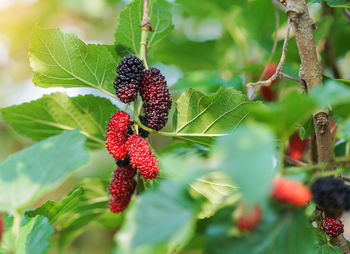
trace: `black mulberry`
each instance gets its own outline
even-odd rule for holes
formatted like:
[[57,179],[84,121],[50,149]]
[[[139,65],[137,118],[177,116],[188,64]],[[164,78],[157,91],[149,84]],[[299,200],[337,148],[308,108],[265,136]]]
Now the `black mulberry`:
[[151,68],[145,71],[141,82],[140,89],[140,94],[144,103],[145,117],[147,118],[148,122],[147,126],[155,130],[159,130],[164,127],[168,119],[168,113],[171,107],[171,103],[172,103],[169,91],[165,77],[161,74],[159,70],[155,68]]
[[136,98],[143,72],[144,68],[143,62],[138,58],[134,56],[125,56],[122,60],[117,69],[118,74],[115,80],[114,85],[115,90],[118,97],[123,103],[128,103],[132,101]]
[[346,210],[350,209],[350,186],[346,185],[343,180],[332,177],[334,176],[325,177],[319,178],[312,184],[311,189],[315,203],[321,207],[328,214],[339,214],[342,210]]

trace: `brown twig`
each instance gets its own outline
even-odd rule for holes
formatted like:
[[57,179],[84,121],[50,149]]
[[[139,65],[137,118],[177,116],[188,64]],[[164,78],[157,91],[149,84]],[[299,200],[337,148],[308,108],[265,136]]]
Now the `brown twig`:
[[285,155],[284,159],[286,163],[290,164],[289,165],[301,167],[308,166],[308,164],[299,160],[297,160],[287,155]]
[[300,83],[302,85],[304,85],[304,82],[302,80],[298,79],[295,78],[282,72],[280,72],[280,76],[294,81]]
[[343,12],[348,23],[350,24],[350,11],[346,8],[342,8]]
[[[290,18],[298,48],[301,61],[299,76],[306,83],[308,92],[314,86],[322,84],[322,75],[320,65],[317,58],[316,48],[313,35],[314,23],[309,14],[305,0],[287,0],[287,14]],[[332,156],[331,145],[331,137],[328,118],[328,109],[322,109],[314,114],[314,123],[316,138],[318,157],[318,162],[329,162]]]
[[344,234],[342,234],[337,237],[331,239],[330,242],[334,245],[338,246],[340,249],[344,254],[350,254],[350,250],[346,240],[343,235]]
[[276,51],[278,42],[278,33],[280,20],[280,16],[279,11],[276,5],[274,5],[275,7],[275,33],[273,45],[270,56],[269,57],[268,61],[267,61],[259,78],[260,81],[265,75],[268,68],[268,66],[271,62],[274,55]]
[[154,31],[151,25],[149,14],[149,2],[148,0],[144,0],[143,11],[143,18],[141,23],[141,27],[144,28],[145,28],[149,31]]
[[284,12],[286,11],[286,8],[282,3],[277,0],[272,0],[273,4],[279,9]]
[[263,81],[259,81],[255,83],[249,83],[248,82],[247,87],[252,87],[269,86],[272,84],[272,80],[273,81],[279,77],[281,71],[285,60],[287,45],[289,37],[290,23],[291,23],[289,18],[288,21],[287,28],[285,36],[284,41],[282,52],[280,60],[275,72],[269,79]]

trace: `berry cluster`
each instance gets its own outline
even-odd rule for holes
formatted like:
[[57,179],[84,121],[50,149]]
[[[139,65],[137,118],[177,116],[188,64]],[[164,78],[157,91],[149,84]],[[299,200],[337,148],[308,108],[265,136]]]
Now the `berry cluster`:
[[339,219],[331,218],[325,218],[324,220],[323,218],[321,225],[326,234],[333,237],[336,237],[344,232],[344,228],[343,224]]
[[112,181],[109,186],[109,190],[111,198],[109,205],[110,210],[115,213],[123,211],[129,203],[136,187],[136,181],[133,179],[136,173],[136,169],[133,166],[129,165],[124,167],[118,167],[114,172]]
[[[114,83],[114,87],[119,98],[123,103],[128,103],[134,100],[137,96],[138,90],[144,103],[145,116],[140,119],[142,124],[155,130],[159,130],[164,127],[168,119],[168,113],[171,107],[172,102],[165,78],[158,69],[154,68],[144,71],[144,66],[141,60],[134,56],[128,56],[123,58],[117,69],[118,74]],[[141,132],[140,135],[147,134],[149,133]]]
[[284,178],[280,178],[275,180],[273,189],[272,194],[272,199],[283,203],[287,203],[292,205],[296,207],[299,207],[304,206],[308,204],[312,197],[310,190],[300,183],[299,182]]
[[311,186],[311,190],[313,194],[313,199],[317,205],[321,207],[325,212],[325,213],[333,216],[340,213],[344,210],[350,210],[350,186],[346,185],[343,180],[330,176],[326,177],[318,178]]
[[[115,213],[123,211],[129,203],[136,186],[134,178],[137,168],[145,179],[152,179],[156,177],[159,170],[158,164],[150,149],[146,140],[141,136],[134,134],[132,126],[133,124],[128,114],[122,111],[119,111],[111,116],[110,121],[108,124],[106,138],[106,146],[109,152],[116,160],[118,167],[115,171],[112,181],[109,187],[111,198],[109,206],[110,210]],[[149,132],[143,131],[140,135],[147,136]]]
[[149,127],[156,130],[159,130],[164,127],[168,119],[168,113],[171,107],[172,102],[165,78],[157,68],[151,68],[145,71],[141,82],[140,89],[140,94],[144,102],[144,108]]
[[116,91],[118,97],[123,103],[128,103],[136,99],[144,68],[143,62],[138,58],[134,56],[128,56],[123,58],[120,64],[118,65],[117,70],[118,75],[117,76],[114,83],[114,87]]

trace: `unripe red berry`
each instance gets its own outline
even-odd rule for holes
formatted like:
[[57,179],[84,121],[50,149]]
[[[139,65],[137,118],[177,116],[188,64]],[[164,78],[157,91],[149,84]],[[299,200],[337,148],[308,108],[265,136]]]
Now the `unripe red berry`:
[[326,234],[333,237],[336,237],[344,232],[344,228],[343,224],[339,219],[331,218],[326,218],[322,221],[321,225]]
[[107,131],[105,141],[107,149],[112,156],[117,160],[124,160],[127,155],[126,145],[128,125],[130,124],[130,116],[126,113],[122,111],[113,114],[111,117],[107,127]]
[[142,176],[146,179],[152,179],[156,177],[159,170],[157,161],[153,155],[147,141],[143,138],[135,134],[128,138],[127,143],[126,141],[127,150],[129,154],[130,158],[130,164],[134,166],[139,169]]
[[312,195],[310,191],[307,187],[300,183],[296,181],[284,178],[279,178],[274,181],[274,184],[272,194],[272,199],[283,203],[287,203],[291,204],[296,207],[299,207],[304,206],[308,204],[312,197]]
[[239,216],[236,222],[237,227],[240,231],[244,232],[245,231],[251,231],[257,227],[260,221],[262,216],[262,212],[261,208],[257,205],[255,204],[251,209],[247,209],[244,203],[241,203],[241,204],[238,209],[239,209]]
[[[273,76],[273,75],[276,71],[278,64],[275,63],[271,63],[265,67],[266,69],[265,76],[264,74],[264,79],[266,80]],[[272,84],[277,83],[279,79],[278,75],[272,82]]]
[[299,132],[295,132],[289,139],[289,143],[287,151],[287,154],[294,159],[298,160],[302,159],[304,153],[307,146],[308,141],[307,139],[303,140],[301,140],[299,136]]

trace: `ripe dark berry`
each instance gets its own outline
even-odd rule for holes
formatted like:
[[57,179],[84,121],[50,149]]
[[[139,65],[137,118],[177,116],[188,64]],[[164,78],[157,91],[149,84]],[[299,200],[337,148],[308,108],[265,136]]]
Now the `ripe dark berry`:
[[126,158],[127,152],[125,144],[127,139],[127,128],[130,122],[130,116],[126,113],[122,111],[113,114],[111,117],[107,127],[107,131],[105,140],[106,146],[110,154],[112,154],[115,159],[118,160],[123,160]]
[[123,103],[128,103],[132,101],[136,98],[140,83],[143,73],[144,67],[143,62],[138,58],[134,56],[125,56],[122,60],[117,69],[118,74],[115,80],[114,85],[115,90],[118,97]]
[[322,207],[327,214],[337,214],[343,210],[347,210],[350,209],[350,187],[345,184],[343,180],[331,176],[327,177],[318,178],[311,186],[311,190],[313,194],[313,199],[318,206]]
[[284,178],[279,178],[274,181],[274,185],[272,193],[272,199],[273,199],[280,202],[292,204],[293,206],[298,207],[304,206],[308,204],[312,197],[310,190],[300,183],[299,182]]
[[155,130],[159,130],[164,127],[168,119],[168,113],[171,107],[172,102],[165,78],[157,68],[151,68],[145,71],[141,82],[140,89],[140,94],[144,103],[145,116],[148,120],[148,124],[147,126]]
[[123,160],[116,160],[116,162],[117,166],[121,167],[125,167],[130,165],[130,157],[128,156]]
[[261,96],[264,101],[273,102],[271,101],[276,101],[276,97],[277,97],[276,93],[271,86],[262,86],[261,89],[260,94],[261,92]]
[[159,170],[157,161],[153,155],[151,151],[147,141],[143,138],[139,136],[134,134],[128,138],[126,145],[127,145],[127,150],[130,156],[130,164],[134,166],[139,169],[142,176],[146,179],[152,179],[156,177]]
[[[144,138],[147,138],[149,134],[149,132],[141,128],[139,128],[139,135]],[[139,118],[142,124],[148,127],[149,127],[148,124],[148,119],[144,116],[139,116]]]
[[262,212],[261,208],[257,205],[254,205],[251,209],[247,209],[244,203],[240,203],[243,205],[239,205],[239,216],[236,222],[237,227],[240,231],[244,232],[245,231],[251,231],[258,226],[262,216]]
[[136,182],[133,178],[136,173],[136,169],[130,165],[126,167],[120,167],[115,170],[112,181],[109,186],[109,190],[111,197],[110,203],[109,204],[109,208],[112,212],[117,213],[122,211],[126,208],[130,201],[136,187]]
[[344,228],[343,224],[339,219],[331,218],[326,218],[323,220],[321,225],[326,234],[333,237],[336,237],[344,232]]

